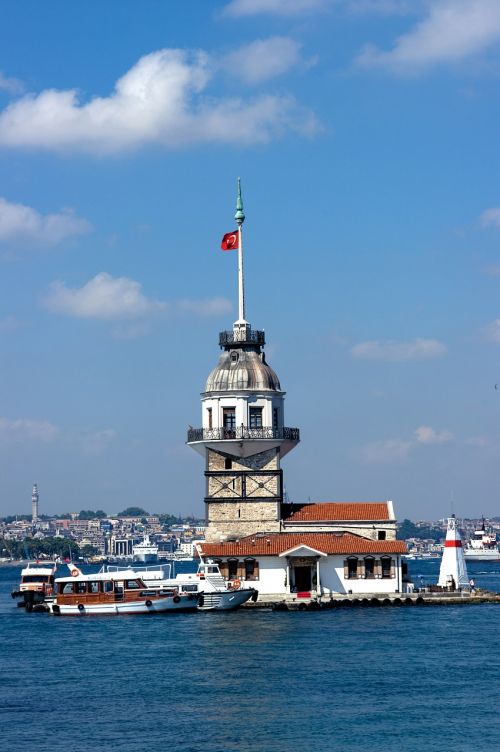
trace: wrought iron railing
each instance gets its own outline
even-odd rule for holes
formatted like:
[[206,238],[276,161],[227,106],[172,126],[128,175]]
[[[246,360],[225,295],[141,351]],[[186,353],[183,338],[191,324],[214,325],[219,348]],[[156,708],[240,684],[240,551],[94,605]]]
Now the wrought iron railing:
[[292,428],[288,427],[278,428],[267,427],[253,428],[242,425],[233,429],[219,428],[189,428],[187,436],[187,442],[208,441],[254,439],[276,439],[294,441],[300,441],[300,432],[298,428]]
[[220,347],[224,347],[233,345],[252,344],[263,346],[265,345],[265,332],[261,330],[242,329],[241,331],[224,331],[219,333],[219,343]]

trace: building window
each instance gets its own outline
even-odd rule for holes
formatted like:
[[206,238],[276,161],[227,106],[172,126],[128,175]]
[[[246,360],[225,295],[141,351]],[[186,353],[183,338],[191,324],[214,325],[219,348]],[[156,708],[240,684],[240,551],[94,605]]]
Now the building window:
[[213,408],[207,408],[208,422],[208,428],[211,429],[213,428],[212,409]]
[[276,431],[277,430],[279,425],[279,412],[278,408],[273,408],[273,427]]
[[236,579],[238,575],[238,560],[236,559],[228,559],[228,579]]
[[386,540],[386,531],[384,530],[379,530],[378,533],[378,540]]
[[375,561],[373,557],[368,557],[364,559],[365,571],[365,578],[369,579],[373,579],[375,576]]
[[245,571],[245,580],[255,581],[259,579],[259,567],[258,563],[254,558],[248,558],[250,559],[245,559],[244,563]]
[[230,457],[226,457],[224,462],[224,466],[226,470],[228,470],[232,469],[232,460]]
[[358,559],[353,557],[347,559],[347,579],[356,579],[358,574]]
[[236,421],[235,408],[223,408],[223,420],[224,438],[235,438]]
[[263,409],[260,407],[249,407],[249,424],[250,428],[262,428],[263,424],[262,421],[262,417]]
[[382,578],[391,578],[392,574],[391,570],[392,570],[392,557],[381,557],[381,574]]

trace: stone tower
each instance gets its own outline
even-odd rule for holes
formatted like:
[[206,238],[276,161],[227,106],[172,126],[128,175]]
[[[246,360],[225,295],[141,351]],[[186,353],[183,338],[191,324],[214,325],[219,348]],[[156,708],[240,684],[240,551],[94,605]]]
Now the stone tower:
[[202,428],[189,429],[187,443],[205,457],[207,541],[218,541],[260,532],[277,532],[280,528],[283,499],[283,476],[279,460],[299,442],[299,429],[285,427],[284,414],[284,396],[277,375],[267,363],[263,349],[265,342],[264,330],[253,330],[245,318],[242,235],[244,217],[240,183],[238,179],[237,211],[235,217],[238,227],[239,317],[232,330],[219,333],[219,345],[223,352],[216,367],[211,372],[201,395],[202,409]]
[[36,523],[38,520],[38,516],[39,496],[37,484],[33,484],[31,501],[32,503],[32,523]]

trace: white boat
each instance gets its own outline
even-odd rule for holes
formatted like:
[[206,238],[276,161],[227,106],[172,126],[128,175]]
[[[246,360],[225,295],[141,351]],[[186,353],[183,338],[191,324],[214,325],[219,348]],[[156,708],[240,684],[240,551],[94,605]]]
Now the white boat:
[[234,610],[252,598],[255,603],[259,593],[254,587],[245,587],[240,580],[226,581],[222,576],[218,566],[212,562],[200,563],[197,573],[183,573],[171,578],[170,564],[152,567],[121,569],[117,567],[108,566],[107,571],[124,573],[128,571],[131,575],[139,576],[148,587],[159,589],[166,588],[175,588],[179,593],[195,599],[198,610]]
[[491,562],[496,562],[500,561],[500,552],[496,534],[491,530],[486,530],[485,522],[483,518],[482,526],[480,530],[476,530],[473,537],[469,540],[464,548],[464,554],[466,561]]
[[19,598],[18,607],[25,607],[27,611],[31,611],[38,606],[43,606],[46,599],[51,597],[53,593],[55,574],[57,567],[57,561],[41,561],[29,561],[26,566],[21,570],[21,579],[18,589],[11,592],[12,598]]
[[145,563],[146,564],[156,562],[158,557],[158,546],[152,543],[149,536],[145,535],[143,541],[133,546],[132,550],[133,554],[133,560]]
[[151,587],[133,570],[129,569],[112,572],[101,572],[93,574],[83,574],[75,565],[70,565],[71,576],[55,579],[55,597],[47,602],[48,609],[52,614],[81,616],[86,615],[106,615],[129,614],[163,613],[179,611],[194,611],[197,606],[197,599],[193,595],[183,594],[175,587]]

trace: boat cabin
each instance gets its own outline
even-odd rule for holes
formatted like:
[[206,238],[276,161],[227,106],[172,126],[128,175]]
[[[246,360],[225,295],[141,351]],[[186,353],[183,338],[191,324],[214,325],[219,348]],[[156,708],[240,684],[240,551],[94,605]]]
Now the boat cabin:
[[134,577],[103,575],[97,574],[78,577],[61,578],[56,581],[56,595],[57,603],[61,605],[82,604],[91,604],[111,602],[134,601],[146,598],[151,599],[174,597],[178,594],[175,588],[167,589],[149,588],[140,577]]

